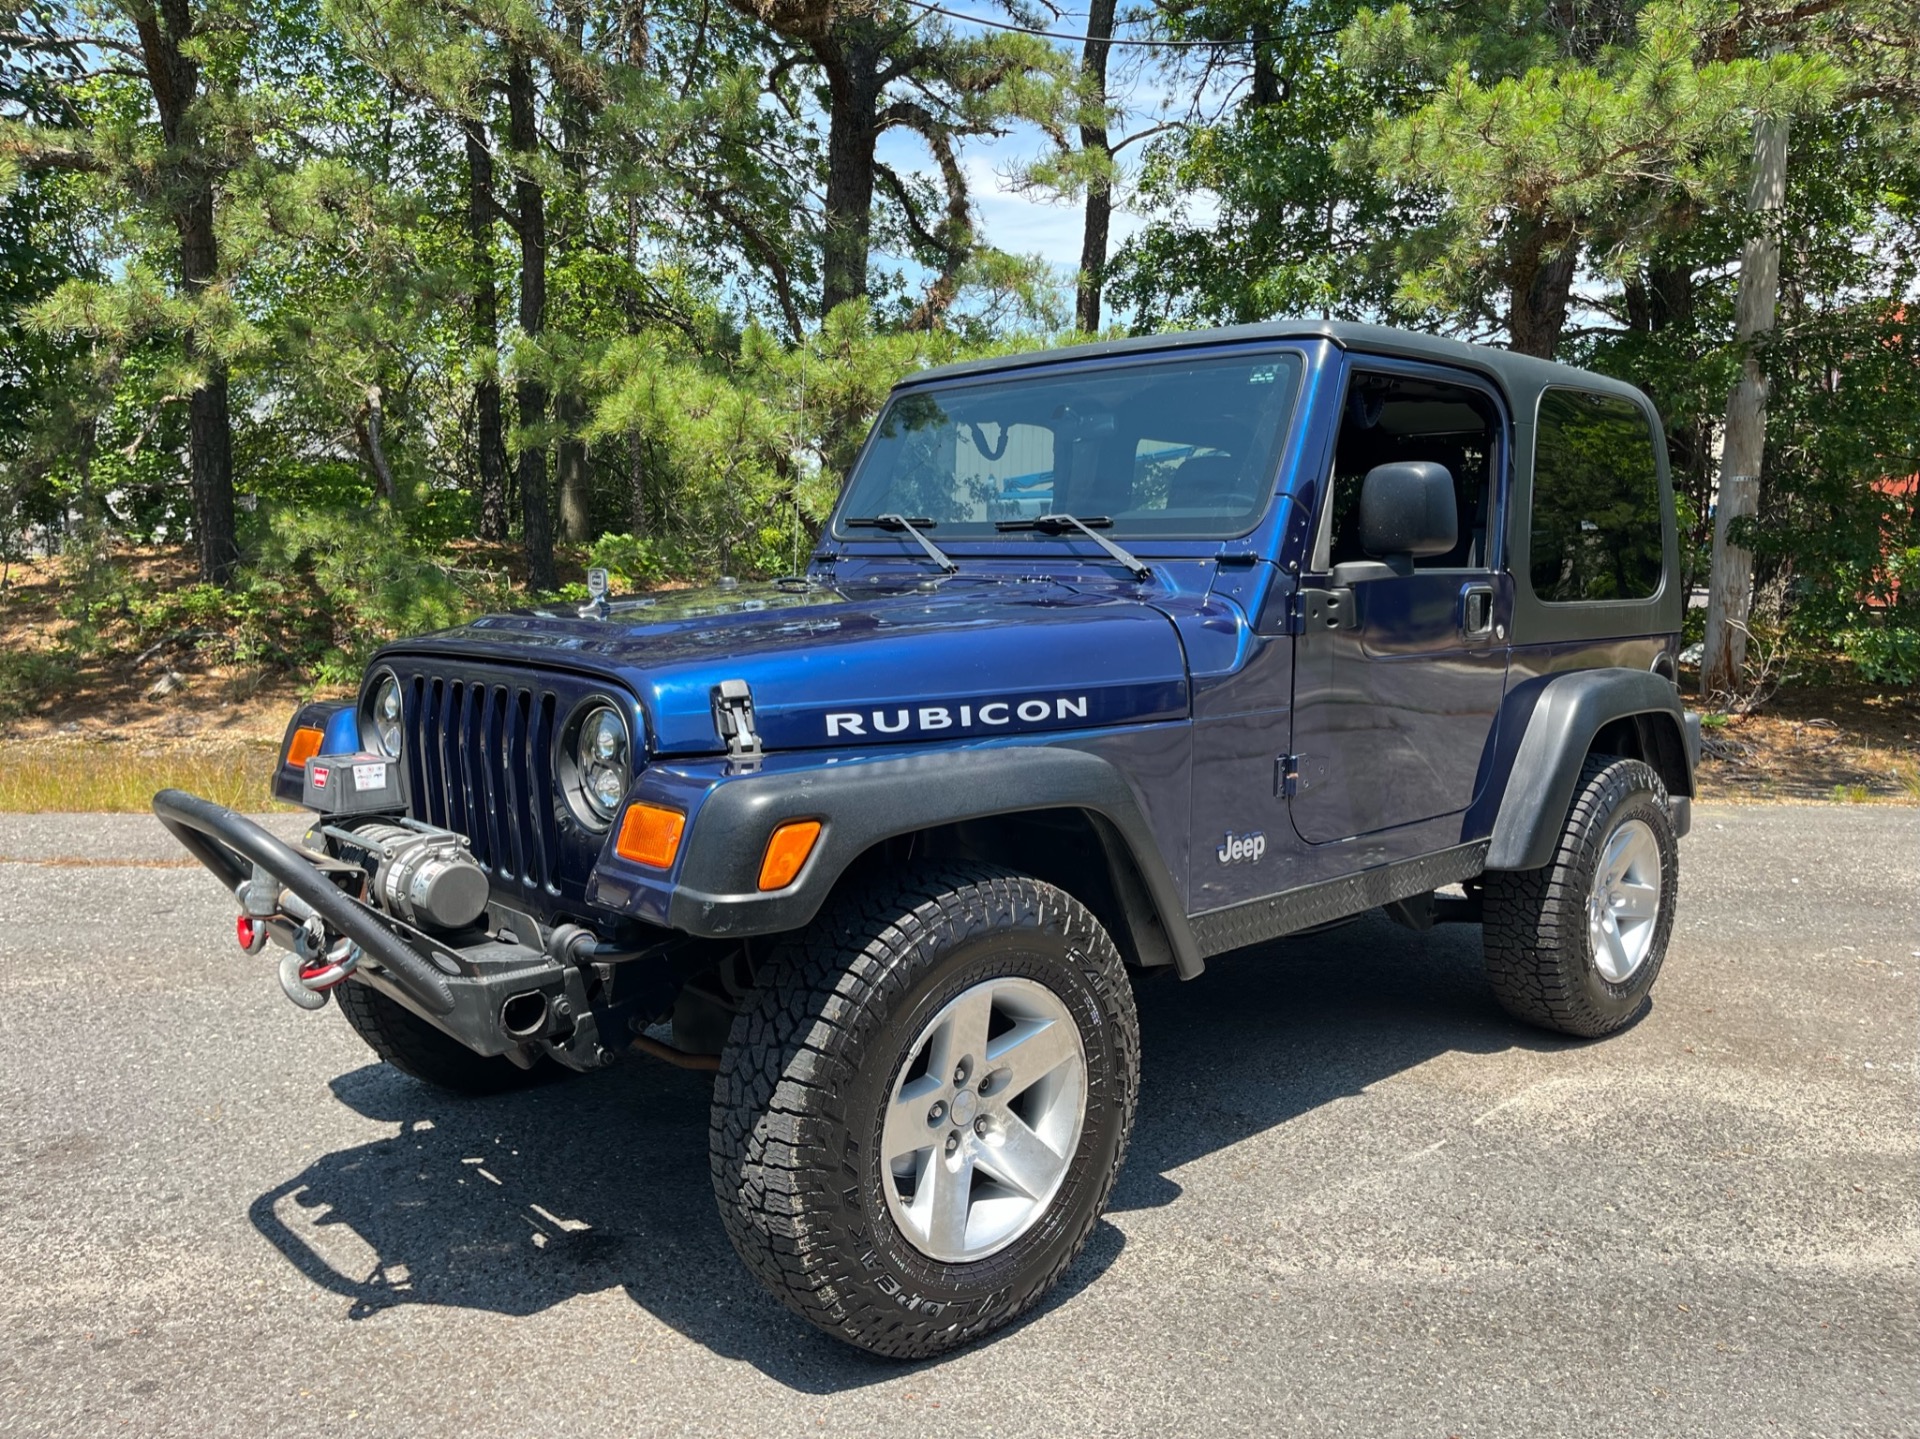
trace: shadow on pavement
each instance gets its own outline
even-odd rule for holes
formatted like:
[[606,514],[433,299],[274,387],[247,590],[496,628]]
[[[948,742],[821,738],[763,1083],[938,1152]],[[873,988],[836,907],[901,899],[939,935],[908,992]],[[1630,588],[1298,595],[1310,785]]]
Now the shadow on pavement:
[[[398,1136],[327,1155],[255,1201],[249,1214],[258,1231],[315,1284],[349,1299],[352,1318],[407,1304],[446,1305],[524,1316],[616,1285],[656,1318],[720,1355],[746,1361],[798,1391],[828,1394],[901,1375],[898,1362],[873,1359],[809,1328],[763,1292],[733,1256],[709,1190],[706,1136],[710,1080],[638,1058],[611,1072],[489,1101],[450,1098],[375,1063],[332,1081],[338,1099],[366,1117],[401,1124]],[[1142,1101],[1131,1153],[1111,1206],[1121,1212],[1170,1204],[1183,1192],[1172,1174],[1191,1162],[1448,1051],[1488,1052],[1555,1042],[1518,1029],[1496,1008],[1478,972],[1478,929],[1461,927],[1419,936],[1372,918],[1336,931],[1213,961],[1206,976],[1188,985],[1155,975],[1139,987],[1144,1036]],[[1036,1312],[1068,1303],[1120,1255],[1124,1236],[1104,1221],[1066,1280]]]

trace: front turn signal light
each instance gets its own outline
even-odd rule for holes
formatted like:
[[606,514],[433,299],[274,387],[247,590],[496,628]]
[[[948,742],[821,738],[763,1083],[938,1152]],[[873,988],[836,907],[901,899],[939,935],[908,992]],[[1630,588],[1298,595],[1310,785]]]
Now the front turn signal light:
[[626,810],[615,846],[616,853],[623,858],[646,867],[665,870],[673,864],[683,835],[686,818],[680,811],[644,803],[634,803]]
[[775,829],[769,840],[758,879],[758,888],[763,892],[783,889],[792,883],[806,863],[822,830],[822,824],[817,819],[786,822]]
[[289,766],[297,769],[303,767],[307,760],[319,753],[324,742],[324,732],[317,727],[303,726],[295,730],[288,745],[285,762]]

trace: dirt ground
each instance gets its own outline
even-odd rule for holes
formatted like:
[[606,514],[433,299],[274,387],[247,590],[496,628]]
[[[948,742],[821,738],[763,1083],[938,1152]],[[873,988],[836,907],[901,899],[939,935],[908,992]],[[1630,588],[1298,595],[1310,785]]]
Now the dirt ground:
[[1852,803],[1878,799],[1920,804],[1920,693],[1855,685],[1782,688],[1758,714],[1710,716],[1703,732],[1702,797],[1732,801],[1833,800]]

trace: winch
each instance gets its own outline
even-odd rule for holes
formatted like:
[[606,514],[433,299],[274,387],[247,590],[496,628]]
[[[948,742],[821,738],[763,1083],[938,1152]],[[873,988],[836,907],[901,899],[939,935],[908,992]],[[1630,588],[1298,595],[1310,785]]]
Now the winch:
[[489,879],[469,851],[467,838],[451,832],[405,822],[365,821],[348,830],[328,826],[328,834],[364,851],[371,873],[371,895],[383,909],[412,925],[450,930],[466,928],[485,912],[490,892]]

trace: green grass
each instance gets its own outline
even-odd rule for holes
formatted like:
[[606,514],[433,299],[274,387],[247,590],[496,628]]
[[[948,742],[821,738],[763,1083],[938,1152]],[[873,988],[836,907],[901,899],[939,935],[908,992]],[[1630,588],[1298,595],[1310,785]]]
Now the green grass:
[[0,744],[0,812],[27,813],[74,812],[145,812],[155,791],[176,786],[246,813],[285,808],[269,800],[268,785],[278,753],[273,743],[240,743],[163,746],[87,742],[21,741]]

